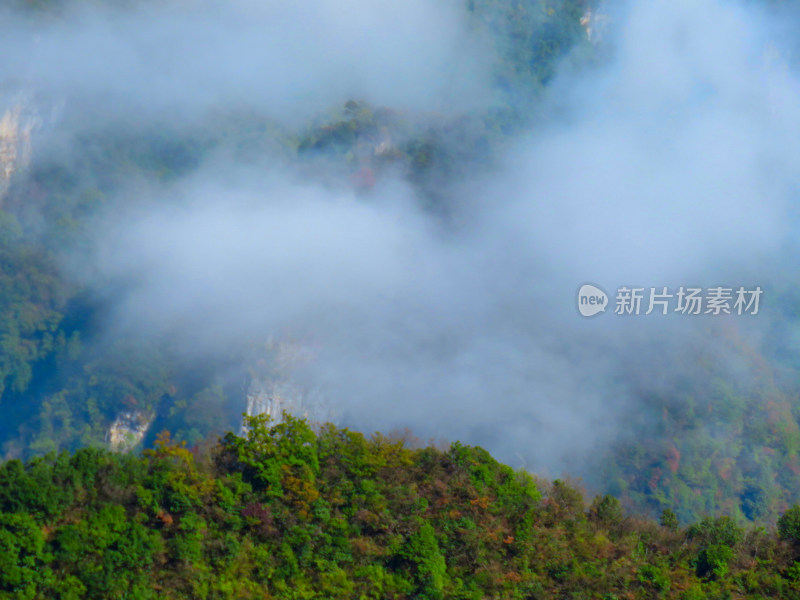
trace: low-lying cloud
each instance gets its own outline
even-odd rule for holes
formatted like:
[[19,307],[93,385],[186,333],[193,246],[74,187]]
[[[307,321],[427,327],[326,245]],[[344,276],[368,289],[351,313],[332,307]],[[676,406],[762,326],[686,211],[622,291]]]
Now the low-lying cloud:
[[[619,286],[768,285],[786,269],[785,241],[797,231],[792,217],[800,153],[800,84],[764,14],[728,1],[655,1],[618,8],[602,42],[609,56],[601,66],[553,82],[545,104],[551,118],[507,145],[498,168],[453,186],[455,218],[445,223],[424,210],[417,192],[400,178],[381,179],[368,195],[307,180],[300,184],[289,170],[239,169],[232,179],[218,160],[156,191],[133,211],[110,216],[103,224],[93,268],[125,291],[111,314],[111,331],[168,334],[190,355],[212,356],[221,349],[286,334],[311,345],[315,358],[294,375],[321,390],[344,424],[366,429],[410,426],[419,436],[455,438],[484,445],[512,463],[554,471],[587,463],[599,448],[625,433],[617,426],[623,413],[637,410],[637,393],[667,389],[680,347],[700,347],[717,325],[709,317],[622,318],[608,312],[586,321],[575,310],[575,292],[582,283],[595,282],[611,292]],[[313,3],[313,8],[264,3],[198,3],[202,9],[187,15],[179,5],[122,15],[76,15],[35,41],[25,29],[0,42],[22,44],[29,56],[11,61],[12,74],[90,96],[112,92],[154,109],[262,104],[275,119],[288,119],[339,104],[353,95],[380,104],[418,110],[477,110],[492,97],[480,38],[471,38],[457,5],[415,2]]]

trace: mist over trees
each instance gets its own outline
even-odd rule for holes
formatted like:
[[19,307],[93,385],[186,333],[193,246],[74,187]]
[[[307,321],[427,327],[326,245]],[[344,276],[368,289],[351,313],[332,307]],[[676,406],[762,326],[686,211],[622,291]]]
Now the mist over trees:
[[[23,460],[81,447],[142,450],[164,429],[191,446],[227,431],[237,431],[254,388],[289,390],[327,407],[326,419],[363,431],[411,428],[418,436],[480,444],[511,465],[554,478],[571,472],[598,493],[617,495],[626,509],[657,516],[670,509],[681,524],[726,515],[738,522],[774,523],[800,496],[798,389],[796,177],[800,120],[791,3],[661,2],[601,6],[586,2],[351,2],[314,2],[311,12],[279,3],[236,1],[109,2],[56,0],[5,5],[0,13],[0,119],[0,316],[0,442],[3,458]],[[581,318],[574,313],[575,289],[589,280],[605,286],[760,285],[765,291],[761,314],[752,318]],[[705,556],[710,574],[726,552],[713,543]],[[433,548],[428,530],[414,543]]]

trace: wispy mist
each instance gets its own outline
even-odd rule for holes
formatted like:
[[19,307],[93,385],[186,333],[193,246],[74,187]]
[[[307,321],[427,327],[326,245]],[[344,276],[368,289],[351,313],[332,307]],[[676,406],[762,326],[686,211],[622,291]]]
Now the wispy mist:
[[465,14],[458,3],[417,0],[406,2],[338,2],[318,0],[307,6],[280,2],[190,0],[182,1],[132,3],[127,9],[91,7],[77,2],[57,19],[36,20],[5,14],[0,45],[4,60],[4,78],[32,86],[40,92],[88,104],[96,115],[111,114],[135,121],[209,117],[208,110],[253,109],[285,123],[296,123],[354,98],[402,109],[441,110],[478,106],[488,100],[484,40],[470,32]]
[[[612,292],[619,286],[770,286],[787,267],[786,240],[796,234],[793,209],[800,158],[800,84],[769,16],[731,1],[659,1],[594,9],[610,19],[596,48],[598,65],[555,78],[541,103],[535,126],[504,145],[496,167],[447,186],[454,212],[446,221],[424,209],[420,191],[397,174],[381,177],[368,193],[299,176],[298,163],[245,166],[219,155],[178,180],[150,185],[136,208],[104,215],[94,254],[66,262],[75,277],[124,290],[109,315],[108,335],[139,333],[169,336],[189,356],[210,357],[278,335],[308,343],[315,357],[293,376],[320,390],[343,424],[368,430],[409,426],[420,437],[444,437],[484,445],[513,464],[557,472],[568,465],[579,470],[610,442],[629,433],[618,426],[643,392],[658,393],[689,367],[680,363],[681,349],[722,343],[718,327],[762,331],[771,324],[768,302],[757,317],[618,317],[612,312],[584,321],[574,308],[577,286],[592,281]],[[411,2],[314,2],[310,7],[246,1],[179,3],[127,12],[77,12],[38,31],[17,22],[0,37],[10,75],[67,98],[121,99],[120,112],[133,128],[140,119],[176,111],[201,117],[207,110],[248,106],[289,125],[355,98],[407,111],[449,111],[476,114],[491,107],[490,46],[471,26],[457,3]]]

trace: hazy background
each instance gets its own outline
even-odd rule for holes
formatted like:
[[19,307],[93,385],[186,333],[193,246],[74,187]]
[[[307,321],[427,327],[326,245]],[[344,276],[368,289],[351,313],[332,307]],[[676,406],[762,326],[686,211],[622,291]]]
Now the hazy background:
[[[243,159],[223,149],[204,159],[187,175],[162,182],[135,177],[116,187],[120,199],[94,217],[92,242],[63,261],[64,272],[112,302],[99,340],[124,335],[166,336],[182,355],[209,363],[272,337],[290,339],[309,348],[313,358],[291,375],[329,401],[340,423],[367,431],[410,427],[416,435],[481,444],[510,464],[556,475],[566,468],[582,474],[609,443],[627,437],[643,396],[670,391],[676,380],[693,372],[695,356],[709,353],[735,378],[738,352],[726,346],[726,334],[758,347],[776,319],[769,291],[796,276],[796,194],[800,164],[800,97],[791,44],[795,31],[754,5],[710,0],[658,0],[595,6],[597,59],[577,69],[569,58],[538,102],[533,124],[502,144],[491,167],[440,185],[451,209],[446,219],[428,210],[419,190],[400,174],[383,176],[365,193],[342,179],[315,180],[303,158],[269,153]],[[40,135],[42,152],[69,152],[71,140],[92,128],[198,127],[228,110],[249,110],[281,128],[294,128],[352,98],[401,111],[411,121],[446,115],[484,115],[500,102],[489,71],[496,49],[456,3],[427,0],[285,3],[193,1],[144,4],[134,8],[72,10],[44,25],[6,14],[0,29],[5,84],[21,81],[51,102],[64,102],[67,117]],[[621,285],[766,288],[756,317],[617,317],[612,311],[587,321],[576,312],[576,290],[589,281],[612,293]]]

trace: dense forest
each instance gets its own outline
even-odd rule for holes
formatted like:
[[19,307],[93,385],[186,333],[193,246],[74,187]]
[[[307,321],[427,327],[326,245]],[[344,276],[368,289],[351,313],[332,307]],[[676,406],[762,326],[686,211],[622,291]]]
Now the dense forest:
[[315,432],[305,421],[289,417],[275,426],[262,416],[249,419],[246,437],[228,434],[216,444],[189,449],[164,433],[141,457],[87,448],[37,458],[25,463],[10,459],[0,469],[0,595],[5,598],[442,598],[800,598],[800,505],[790,509],[777,522],[777,531],[739,526],[730,517],[707,518],[681,528],[674,513],[665,509],[659,523],[624,515],[618,500],[609,494],[587,502],[579,489],[559,479],[549,484],[496,462],[484,449],[454,443],[448,448],[410,447],[401,439],[378,435],[369,436],[328,425]]
[[[479,414],[463,445],[450,436],[437,447],[420,447],[388,434],[361,435],[358,406],[333,425],[286,415],[280,423],[242,415],[252,390],[276,381],[288,389],[283,341],[322,356],[342,356],[351,370],[371,368],[340,339],[313,329],[350,304],[361,310],[361,291],[312,306],[313,320],[294,319],[295,297],[269,310],[291,312],[292,319],[254,317],[252,327],[233,324],[257,304],[221,303],[229,313],[216,320],[180,305],[161,316],[151,268],[178,252],[167,244],[152,257],[141,246],[124,276],[105,270],[109,244],[141,213],[192,204],[186,198],[220,172],[224,188],[240,171],[291,174],[292,181],[342,194],[356,211],[379,207],[398,185],[412,198],[415,227],[469,232],[475,205],[493,217],[502,212],[502,192],[476,199],[465,192],[510,171],[506,160],[532,139],[569,125],[587,89],[566,95],[564,80],[591,81],[626,53],[612,44],[615,13],[586,0],[471,0],[453,4],[474,45],[483,48],[486,100],[452,108],[343,94],[291,119],[239,98],[186,109],[152,90],[132,92],[126,80],[98,93],[87,81],[114,75],[91,64],[74,78],[40,68],[0,70],[0,458],[0,598],[607,598],[800,598],[800,341],[798,317],[796,170],[786,185],[790,199],[776,262],[747,264],[765,290],[764,320],[697,322],[692,336],[669,334],[604,346],[607,330],[542,330],[519,306],[540,301],[524,295],[458,314],[462,305],[496,283],[517,241],[501,239],[499,254],[479,266],[492,276],[456,289],[452,324],[437,313],[419,326],[417,305],[386,318],[397,338],[412,330],[425,344],[398,342],[395,355],[345,318],[342,323],[369,355],[385,356],[388,390],[428,374],[428,362],[443,361],[431,379],[485,370],[497,388],[457,378],[444,392],[425,383],[393,398],[369,398],[375,404],[435,406],[442,397],[464,396],[465,408],[447,409],[441,422],[464,420],[482,404],[496,404],[507,428],[487,435]],[[544,447],[551,423],[525,411],[534,402],[556,409],[568,392],[528,380],[528,371],[560,372],[560,364],[527,340],[541,337],[548,352],[577,361],[587,354],[617,360],[587,384],[571,372],[578,389],[603,381],[597,412],[615,427],[609,438],[569,455],[568,467]],[[23,30],[46,59],[47,35],[81,25],[93,40],[92,10],[126,16],[161,8],[146,0],[17,0],[0,7],[0,46]],[[656,100],[658,119],[673,127],[686,101],[702,113],[721,94],[710,76],[679,99]],[[490,335],[463,357],[459,328],[477,313],[503,335]],[[473,441],[505,437],[521,441],[511,450],[497,442],[505,462],[522,455],[523,470],[501,465]],[[757,157],[758,177],[772,182],[783,165],[777,153]],[[561,269],[554,253],[525,264],[524,277]],[[749,2],[769,16],[797,16],[792,2]],[[588,104],[612,95],[610,112],[625,110],[627,87],[617,97],[602,86]],[[272,286],[241,291],[220,285],[226,295],[281,296]],[[436,425],[424,410],[409,422],[425,438]],[[562,181],[604,178],[571,167],[553,175]],[[371,309],[399,292],[389,285],[362,301]],[[200,275],[231,267],[199,252]],[[556,434],[558,450],[573,451],[582,435]],[[691,24],[680,22],[669,39],[694,39]],[[332,413],[358,385],[328,395]],[[288,265],[302,272],[306,254],[286,252]],[[524,343],[505,344],[506,329],[525,332]],[[533,189],[534,202],[547,205],[551,189]],[[514,380],[497,363],[523,364]],[[205,83],[193,82],[186,97],[203,96]],[[747,85],[746,106],[766,79]],[[468,403],[479,387],[492,401]],[[668,221],[670,207],[657,206],[655,219]],[[357,258],[372,258],[372,247],[357,247]],[[441,320],[448,326],[429,335],[426,326]],[[398,354],[412,369],[391,370]],[[343,364],[332,360],[319,369],[325,375]],[[413,269],[425,270],[427,257],[416,255]],[[406,213],[389,211],[388,222],[402,221]],[[541,466],[552,483],[529,474]],[[785,107],[776,101],[773,117],[783,119]],[[418,389],[434,388],[429,397],[413,398]],[[797,68],[786,50],[786,73]],[[710,3],[723,17],[726,3]]]

